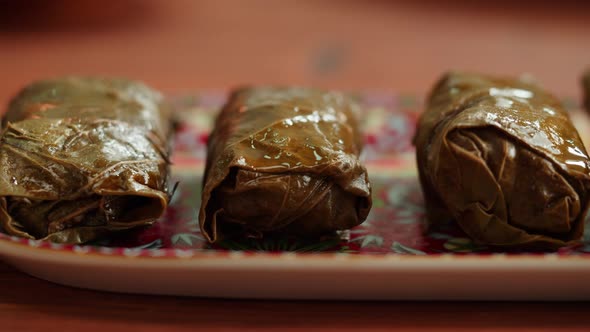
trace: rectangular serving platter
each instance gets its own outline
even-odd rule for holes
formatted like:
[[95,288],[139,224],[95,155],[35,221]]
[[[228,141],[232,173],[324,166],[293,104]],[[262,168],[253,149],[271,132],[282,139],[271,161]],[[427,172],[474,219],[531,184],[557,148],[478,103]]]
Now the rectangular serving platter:
[[[590,300],[590,236],[586,235],[582,245],[562,249],[556,252],[501,252],[474,243],[453,225],[426,234],[423,200],[416,174],[414,151],[411,142],[417,118],[422,108],[420,99],[388,93],[365,92],[356,94],[366,113],[365,128],[367,145],[363,155],[372,181],[374,206],[366,222],[352,230],[313,241],[282,238],[226,240],[214,245],[208,245],[198,230],[197,216],[206,149],[206,140],[215,114],[227,95],[221,92],[203,92],[186,97],[172,99],[181,123],[175,139],[172,174],[179,185],[167,214],[154,226],[117,235],[112,238],[83,246],[65,245],[23,239],[0,234],[0,258],[24,272],[55,283],[90,289],[134,293],[233,298],[388,300]],[[590,137],[590,122],[573,100],[564,100],[586,144]]]

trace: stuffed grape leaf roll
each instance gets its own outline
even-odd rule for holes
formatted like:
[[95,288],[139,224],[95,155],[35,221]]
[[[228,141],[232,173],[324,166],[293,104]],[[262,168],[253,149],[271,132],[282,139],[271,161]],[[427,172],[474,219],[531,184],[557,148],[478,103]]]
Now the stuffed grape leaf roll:
[[304,237],[313,237],[338,230],[347,229],[362,223],[367,216],[371,206],[371,190],[366,169],[358,159],[364,143],[358,124],[360,109],[351,99],[340,93],[303,88],[252,87],[235,91],[218,116],[208,142],[208,153],[199,219],[202,232],[209,241],[214,242],[221,238],[237,234],[258,237],[268,233],[278,233]]
[[585,99],[584,100],[584,105],[586,109],[586,111],[590,113],[590,70],[588,70],[585,74],[582,81],[583,85]]
[[63,243],[84,243],[112,232],[150,224],[163,214],[169,199],[167,187],[169,156],[169,138],[171,131],[170,113],[160,94],[140,83],[117,79],[68,77],[33,83],[21,91],[12,101],[2,119],[0,142],[0,224],[6,233],[32,239],[42,239]]
[[581,238],[588,206],[590,182],[590,162],[585,148],[568,114],[557,99],[534,85],[515,79],[460,73],[449,73],[441,79],[430,94],[425,111],[419,121],[415,138],[419,174],[426,202],[427,216],[431,226],[455,220],[468,236],[480,243],[505,247],[520,247],[536,249],[552,249],[573,243]]

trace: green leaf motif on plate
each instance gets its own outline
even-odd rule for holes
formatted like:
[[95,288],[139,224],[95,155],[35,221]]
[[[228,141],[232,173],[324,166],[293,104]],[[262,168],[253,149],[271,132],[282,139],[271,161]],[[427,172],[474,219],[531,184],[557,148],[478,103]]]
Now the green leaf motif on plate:
[[422,255],[426,255],[426,253],[422,251],[404,245],[396,241],[397,242],[394,242],[391,248],[395,253],[401,254]]
[[370,235],[366,235],[355,238],[351,241],[357,242],[362,241],[360,247],[364,248],[369,246],[380,247],[382,246],[384,241],[382,237],[378,235],[374,235],[368,234]]
[[445,249],[455,252],[474,252],[483,250],[486,247],[476,244],[472,240],[468,238],[459,237],[457,238],[453,238],[449,240],[443,245]]
[[194,234],[188,233],[178,233],[180,234],[176,234],[171,237],[171,240],[174,245],[182,244],[183,243],[187,245],[192,246],[193,244],[193,240],[203,241],[203,238]]

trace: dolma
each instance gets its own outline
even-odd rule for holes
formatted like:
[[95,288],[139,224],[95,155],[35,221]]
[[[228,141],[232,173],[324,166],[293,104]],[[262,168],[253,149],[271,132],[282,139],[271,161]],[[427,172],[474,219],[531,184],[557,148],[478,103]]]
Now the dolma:
[[585,74],[582,81],[583,85],[585,99],[584,100],[584,105],[586,109],[586,111],[590,113],[590,70],[588,70]]
[[589,163],[587,152],[569,116],[557,99],[535,86],[515,79],[460,73],[449,73],[441,79],[430,94],[425,111],[419,120],[415,141],[419,175],[426,201],[427,217],[433,227],[453,220],[476,242],[495,246],[528,248],[538,250],[553,249],[576,242],[583,234],[584,220],[588,207],[588,189],[590,184]]
[[169,198],[167,187],[169,146],[168,139],[171,132],[170,112],[164,103],[161,95],[140,83],[117,79],[67,77],[59,79],[36,82],[23,89],[11,102],[2,120],[0,140],[0,224],[6,233],[27,238],[74,244],[83,243],[111,233],[153,223],[166,209]]
[[311,238],[338,230],[348,229],[363,222],[366,218],[371,206],[371,191],[366,169],[358,159],[364,142],[358,126],[359,107],[343,94],[304,88],[284,88],[262,87],[257,88],[244,88],[234,92],[218,116],[208,142],[208,152],[199,219],[202,233],[210,243],[232,235],[259,237],[269,233]]

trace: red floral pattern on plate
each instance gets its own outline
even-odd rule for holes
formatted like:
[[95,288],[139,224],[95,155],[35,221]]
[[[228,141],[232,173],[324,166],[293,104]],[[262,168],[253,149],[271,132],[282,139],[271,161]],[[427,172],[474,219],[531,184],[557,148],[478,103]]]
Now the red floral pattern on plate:
[[[143,256],[175,256],[189,255],[192,250],[213,251],[219,254],[232,250],[278,252],[290,251],[301,252],[315,252],[322,251],[364,254],[399,254],[422,255],[446,253],[487,255],[493,253],[489,248],[475,244],[456,226],[449,225],[427,233],[423,200],[414,165],[414,149],[411,144],[421,104],[420,100],[410,97],[384,93],[365,92],[357,95],[367,114],[365,125],[367,146],[364,154],[373,186],[374,207],[365,223],[351,230],[313,241],[282,238],[253,239],[249,238],[226,240],[212,246],[208,244],[200,233],[197,220],[202,176],[206,154],[206,139],[216,111],[223,104],[225,94],[219,93],[206,93],[174,100],[180,124],[175,141],[175,152],[173,156],[173,180],[180,182],[170,206],[160,221],[149,227],[118,234],[107,240],[98,241],[87,246],[75,246],[52,244],[15,238],[0,234],[0,239],[9,239],[34,246],[55,249]],[[564,248],[559,251],[559,255],[590,254],[590,235],[587,231],[584,244],[573,248]],[[589,133],[581,132],[584,137]],[[518,255],[522,252],[510,252]]]

